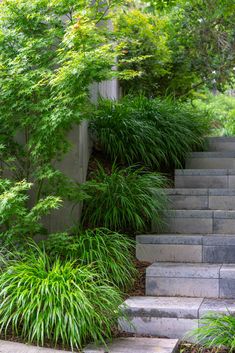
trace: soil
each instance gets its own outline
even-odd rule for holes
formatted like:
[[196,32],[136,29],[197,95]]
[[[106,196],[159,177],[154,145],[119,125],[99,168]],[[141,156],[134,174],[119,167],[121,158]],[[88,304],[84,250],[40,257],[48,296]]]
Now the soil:
[[138,272],[138,276],[135,282],[133,287],[128,294],[128,296],[145,296],[145,276],[146,268],[151,265],[150,264],[149,262],[141,262],[137,260],[134,261],[137,270]]
[[224,348],[215,348],[217,347],[211,348],[205,348],[202,346],[189,343],[185,342],[181,342],[183,343],[180,343],[178,351],[180,353],[228,353],[229,351],[228,349]]

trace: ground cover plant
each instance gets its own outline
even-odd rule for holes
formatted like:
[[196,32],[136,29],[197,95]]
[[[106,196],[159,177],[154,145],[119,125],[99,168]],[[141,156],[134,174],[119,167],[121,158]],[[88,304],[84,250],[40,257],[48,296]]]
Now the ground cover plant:
[[29,253],[20,260],[15,261],[11,260],[1,274],[0,279],[0,296],[1,300],[0,307],[0,334],[11,333],[21,338],[26,342],[33,342],[43,346],[48,341],[55,346],[59,344],[63,347],[69,347],[73,350],[81,348],[88,340],[104,342],[104,338],[110,338],[118,316],[123,315],[117,310],[123,299],[117,287],[112,286],[92,268],[88,266],[75,266],[73,261],[62,262],[58,259],[53,262],[43,251],[38,250]]
[[200,345],[205,348],[211,348],[222,349],[226,348],[229,352],[233,352],[235,348],[235,317],[228,312],[227,314],[209,313],[204,316],[200,321],[200,327],[196,329],[189,333],[188,337],[192,338]]
[[121,162],[130,165],[135,163],[139,163],[154,170],[159,170],[162,165],[174,167],[181,167],[188,152],[196,149],[202,146],[204,137],[210,130],[210,115],[205,111],[201,110],[197,110],[187,103],[180,103],[170,99],[149,99],[143,96],[127,97],[118,102],[113,102],[101,100],[97,110],[91,115],[91,130],[94,135],[95,141],[100,147],[112,160],[116,159]]
[[133,263],[134,257],[135,242],[125,235],[115,232],[113,232],[105,228],[96,228],[95,230],[89,229],[82,231],[75,235],[70,235],[67,233],[51,234],[45,243],[46,250],[50,255],[51,258],[55,258],[59,256],[62,259],[66,259],[74,261],[79,264],[84,265],[93,265],[101,277],[106,279],[123,290],[128,290],[132,286],[137,274]]
[[167,183],[165,177],[158,173],[148,173],[141,169],[132,167],[124,168],[119,168],[114,164],[110,173],[105,171],[101,164],[93,174],[91,180],[84,184],[83,188],[90,197],[84,202],[83,219],[83,224],[92,227],[102,226],[117,231],[133,232],[146,230],[153,217],[158,225],[162,226],[162,219],[161,215],[162,211],[167,205],[167,200],[165,194],[162,189]]

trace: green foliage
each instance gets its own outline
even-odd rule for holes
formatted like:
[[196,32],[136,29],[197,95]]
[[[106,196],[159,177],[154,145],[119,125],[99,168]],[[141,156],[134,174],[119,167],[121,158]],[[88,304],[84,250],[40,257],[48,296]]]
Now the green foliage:
[[205,135],[210,131],[210,117],[204,110],[197,110],[187,103],[181,103],[168,99],[149,99],[142,97],[127,97],[119,102],[101,101],[97,110],[92,114],[90,126],[98,143],[104,152],[109,155],[112,160],[117,159],[122,162],[130,165],[136,163],[141,163],[153,169],[158,168],[162,165],[177,167],[181,166],[188,152],[201,146]]
[[[112,7],[118,5],[118,1],[97,1],[91,6],[91,0],[53,0],[49,1],[41,0],[8,0],[0,3],[0,123],[1,127],[0,144],[0,160],[4,170],[11,171],[13,178],[18,181],[24,179],[28,182],[32,181],[38,192],[38,198],[47,191],[58,172],[54,169],[55,161],[61,160],[70,147],[68,133],[75,125],[80,123],[83,118],[84,105],[88,104],[90,83],[99,82],[114,76],[113,65],[117,54],[106,26],[108,19],[106,15],[107,6],[112,16]],[[50,170],[50,178],[48,178],[47,170]]]
[[188,337],[192,338],[199,344],[206,348],[211,348],[215,347],[219,349],[220,348],[227,348],[229,352],[233,352],[235,348],[235,317],[231,315],[209,313],[204,317],[200,321],[201,326],[189,333]]
[[224,0],[192,0],[188,1],[181,1],[173,8],[169,15],[168,28],[168,44],[172,54],[172,67],[162,82],[162,91],[175,96],[188,96],[198,89],[204,86],[211,88],[223,89],[226,84],[234,78],[235,54],[234,19],[233,14],[235,10],[235,4],[233,0],[224,1]]
[[76,235],[70,235],[66,233],[55,234],[51,234],[45,243],[46,251],[50,254],[50,258],[60,256],[60,258],[72,260],[81,265],[90,265],[94,266],[102,278],[104,278],[118,286],[119,288],[126,289],[130,288],[136,276],[136,271],[133,263],[134,257],[133,255],[135,246],[135,242],[131,240],[125,235],[102,228],[97,228],[93,230],[88,229]]
[[201,98],[194,100],[194,104],[201,109],[207,109],[210,113],[212,117],[213,125],[213,129],[212,134],[216,136],[220,136],[220,135],[224,136],[235,135],[235,97],[230,96],[226,94],[220,94],[214,95],[211,93],[207,92],[201,96]]
[[48,340],[54,347],[58,344],[73,349],[80,348],[90,340],[97,342],[111,337],[112,329],[116,323],[117,317],[122,315],[118,309],[123,300],[117,288],[113,287],[98,274],[95,270],[88,266],[75,266],[72,261],[62,262],[58,259],[54,262],[43,252],[38,251],[31,253],[20,261],[10,261],[0,277],[0,333],[11,332],[27,342],[33,342],[43,346]]
[[157,173],[147,173],[142,170],[136,169],[132,167],[121,169],[113,165],[111,173],[107,173],[100,164],[97,171],[93,173],[92,180],[85,183],[84,188],[90,198],[85,201],[83,215],[83,224],[87,224],[91,227],[97,227],[102,226],[117,231],[126,231],[133,232],[146,230],[153,217],[159,228],[162,223],[161,212],[167,206],[166,197],[162,189],[166,184],[166,179],[161,175]]
[[140,74],[129,80],[121,81],[122,90],[124,94],[131,92],[135,93],[139,91],[143,91],[149,95],[155,95],[158,90],[158,80],[167,73],[170,60],[170,51],[167,45],[167,34],[165,29],[166,21],[164,17],[151,14],[147,14],[140,10],[136,9],[129,9],[125,12],[121,12],[114,25],[114,31],[119,42],[121,41],[122,51],[122,55],[119,60],[119,72],[129,70]]
[[59,197],[49,196],[43,199],[40,199],[30,210],[27,206],[28,198],[27,192],[31,187],[33,185],[24,181],[14,183],[6,179],[0,179],[0,236],[2,244],[0,245],[10,246],[18,244],[18,246],[23,246],[27,238],[33,238],[36,234],[41,234],[46,231],[43,230],[43,226],[40,222],[42,217],[48,214],[52,211],[60,207],[62,202]]

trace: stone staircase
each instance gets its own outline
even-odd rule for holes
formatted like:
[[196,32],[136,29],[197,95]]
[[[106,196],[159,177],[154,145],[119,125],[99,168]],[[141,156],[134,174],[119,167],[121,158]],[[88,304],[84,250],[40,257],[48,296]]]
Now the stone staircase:
[[[208,152],[197,152],[190,155],[186,162],[186,170],[175,170],[175,189],[166,189],[170,202],[171,210],[166,212],[166,226],[164,234],[137,235],[137,242],[136,255],[139,260],[153,263],[146,269],[146,297],[132,297],[126,300],[124,309],[130,321],[120,319],[120,326],[124,332],[172,338],[182,338],[190,330],[198,326],[198,321],[206,312],[228,312],[235,313],[235,137],[208,138]],[[157,231],[153,219],[153,232]]]

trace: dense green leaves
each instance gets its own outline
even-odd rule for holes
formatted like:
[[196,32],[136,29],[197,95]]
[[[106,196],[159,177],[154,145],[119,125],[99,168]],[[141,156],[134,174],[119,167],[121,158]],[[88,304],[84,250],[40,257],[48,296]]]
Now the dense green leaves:
[[188,334],[188,338],[192,338],[199,344],[206,348],[215,348],[219,349],[224,348],[228,349],[229,352],[233,352],[235,348],[235,317],[228,312],[228,315],[222,314],[209,313],[200,319],[200,327],[194,330]]
[[90,265],[94,266],[102,278],[106,278],[108,281],[112,282],[120,288],[125,289],[129,289],[133,282],[136,276],[136,271],[133,262],[134,257],[133,256],[135,246],[135,242],[124,235],[109,230],[104,228],[97,228],[93,230],[89,229],[81,232],[76,235],[70,235],[66,233],[55,234],[51,234],[46,242],[44,243],[47,251],[49,253],[51,258],[59,256],[63,259],[72,260],[81,265]]
[[27,342],[34,342],[42,346],[48,341],[55,346],[59,344],[73,349],[80,348],[89,340],[97,342],[110,337],[117,318],[121,314],[118,308],[123,299],[118,289],[112,286],[106,281],[93,269],[87,266],[76,266],[70,261],[63,263],[59,260],[52,262],[46,254],[37,250],[35,254],[31,253],[18,261],[11,260],[1,274],[0,279],[0,330],[2,334],[11,332]]
[[113,160],[117,159],[122,162],[129,164],[139,163],[154,169],[164,165],[173,167],[177,166],[181,166],[188,152],[202,145],[204,137],[210,130],[210,117],[205,110],[197,110],[188,104],[184,104],[168,99],[148,99],[144,97],[127,97],[119,102],[101,101],[97,110],[92,114],[90,126],[98,143],[101,147]]
[[132,167],[120,169],[113,165],[111,173],[109,175],[103,167],[99,166],[96,172],[92,175],[92,179],[83,185],[89,197],[84,204],[83,219],[83,224],[88,225],[91,227],[103,226],[112,230],[120,231],[118,230],[133,232],[146,230],[153,218],[158,226],[162,225],[161,211],[167,206],[166,197],[162,189],[166,184],[166,180],[161,174],[155,173],[147,173],[142,170],[136,169]]

